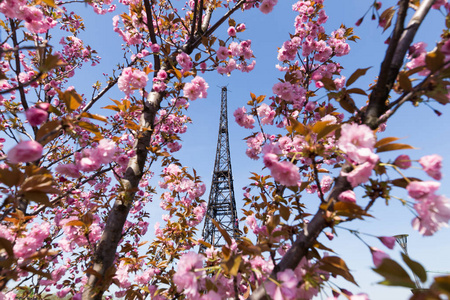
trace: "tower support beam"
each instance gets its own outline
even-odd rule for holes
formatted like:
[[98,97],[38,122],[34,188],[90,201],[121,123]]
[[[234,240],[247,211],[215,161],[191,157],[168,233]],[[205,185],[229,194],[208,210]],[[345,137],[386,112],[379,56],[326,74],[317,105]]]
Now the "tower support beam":
[[203,240],[217,248],[226,244],[225,240],[220,232],[213,223],[212,220],[217,221],[220,226],[228,233],[230,237],[237,238],[238,234],[238,223],[235,198],[234,193],[233,180],[231,164],[228,129],[227,106],[227,88],[222,86],[221,97],[221,105],[219,129],[216,155],[211,187],[203,232]]

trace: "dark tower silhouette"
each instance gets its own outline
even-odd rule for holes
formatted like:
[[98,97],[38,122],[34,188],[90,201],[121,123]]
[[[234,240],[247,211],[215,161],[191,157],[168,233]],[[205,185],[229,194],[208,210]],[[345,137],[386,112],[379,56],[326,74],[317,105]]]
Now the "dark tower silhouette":
[[227,244],[221,233],[213,223],[211,219],[215,220],[230,236],[236,238],[238,235],[238,222],[236,210],[236,205],[234,193],[230,154],[227,113],[227,88],[222,86],[221,99],[221,106],[220,121],[216,154],[215,162],[209,199],[203,232],[203,237],[204,241],[216,247]]

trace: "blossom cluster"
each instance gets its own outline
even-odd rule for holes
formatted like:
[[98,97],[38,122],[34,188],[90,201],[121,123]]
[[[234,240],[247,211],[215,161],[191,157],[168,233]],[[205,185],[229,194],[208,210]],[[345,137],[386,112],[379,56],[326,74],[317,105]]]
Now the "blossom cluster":
[[263,149],[264,156],[263,160],[266,167],[270,169],[272,177],[278,182],[286,186],[297,186],[299,182],[300,178],[299,168],[296,165],[289,161],[279,161],[279,156],[278,156],[281,152],[277,144],[267,144]]
[[118,80],[118,85],[119,89],[123,92],[129,97],[136,89],[141,89],[145,88],[148,80],[147,74],[145,72],[129,67],[124,68]]
[[251,40],[245,40],[239,43],[235,42],[230,43],[229,47],[222,46],[218,49],[216,53],[218,59],[224,63],[224,65],[219,65],[217,68],[217,72],[220,74],[229,74],[233,71],[237,69],[243,72],[249,72],[253,70],[256,63],[254,59],[249,65],[247,61],[253,57],[253,52],[251,49]]
[[53,28],[57,23],[54,18],[45,15],[43,11],[37,7],[28,5],[28,1],[24,0],[5,0],[0,3],[0,12],[6,16],[10,18],[16,18],[21,20],[25,20],[25,27],[30,31],[34,33],[44,33],[51,28]]
[[98,143],[97,147],[89,149],[85,149],[75,154],[75,163],[60,164],[56,167],[56,171],[61,174],[65,175],[69,177],[77,178],[81,176],[80,172],[91,172],[97,170],[101,165],[109,163],[113,161],[115,154],[119,151],[116,145],[113,141],[105,139],[101,139]]
[[435,194],[441,183],[430,181],[413,181],[408,184],[407,189],[408,193],[415,201],[414,208],[417,213],[417,217],[413,219],[412,224],[414,229],[418,230],[422,234],[426,236],[432,235],[442,227],[447,227],[450,220],[450,200],[444,196]]
[[348,159],[354,166],[353,170],[348,173],[343,172],[342,175],[346,176],[352,187],[355,187],[362,183],[367,182],[375,166],[379,159],[378,155],[373,152],[375,143],[376,141],[373,133],[368,126],[355,124],[343,124],[341,128],[341,136],[338,141],[337,145],[346,155]]
[[188,98],[190,100],[195,100],[198,98],[206,98],[207,96],[207,90],[209,86],[203,78],[199,76],[197,76],[193,79],[192,79],[190,83],[186,83],[183,89],[184,96]]

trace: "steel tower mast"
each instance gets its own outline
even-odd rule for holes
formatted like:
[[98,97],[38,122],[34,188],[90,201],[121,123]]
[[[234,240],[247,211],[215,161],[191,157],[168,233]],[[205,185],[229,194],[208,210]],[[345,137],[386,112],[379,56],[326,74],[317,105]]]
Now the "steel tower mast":
[[216,221],[231,237],[238,238],[238,222],[234,192],[229,143],[227,112],[227,88],[222,86],[221,99],[221,106],[220,121],[216,154],[215,162],[209,199],[203,232],[203,240],[215,247],[219,247],[226,244],[226,242],[221,233],[213,223],[212,219]]

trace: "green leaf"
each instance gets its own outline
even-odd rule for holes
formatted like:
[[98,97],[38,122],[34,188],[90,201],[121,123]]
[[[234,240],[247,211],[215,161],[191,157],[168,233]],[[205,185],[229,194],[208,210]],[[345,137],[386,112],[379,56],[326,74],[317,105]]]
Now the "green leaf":
[[299,134],[305,136],[308,132],[308,130],[305,125],[292,118],[288,119],[290,120],[291,125],[286,127],[289,132],[290,133],[294,133]]
[[97,114],[92,114],[87,112],[83,112],[80,116],[81,117],[89,118],[97,120],[104,122],[107,122],[107,118],[101,115]]
[[324,137],[328,135],[330,133],[340,128],[340,125],[336,124],[330,124],[332,125],[328,125],[322,129],[322,130],[317,133],[317,140],[319,140]]
[[415,148],[407,144],[396,143],[393,143],[389,144],[378,147],[376,152],[379,153],[389,151],[400,150],[411,149],[415,149]]
[[349,78],[346,83],[346,87],[350,86],[353,83],[360,77],[365,75],[366,73],[371,67],[367,67],[369,68],[359,69],[357,69]]
[[415,285],[408,274],[398,263],[391,259],[386,258],[382,260],[382,262],[377,268],[373,268],[374,271],[384,277],[385,279],[384,281],[380,282],[380,284],[392,286],[401,286],[411,288],[415,288]]
[[395,137],[387,137],[385,138],[384,138],[380,140],[378,140],[374,146],[376,148],[377,148],[384,145],[389,144],[395,141],[399,140],[399,138]]
[[344,95],[343,95],[339,98],[337,100],[342,108],[346,110],[346,111],[350,113],[354,113],[356,106],[354,100],[350,97],[348,93],[344,93]]
[[20,184],[23,180],[24,179],[24,175],[18,168],[14,167],[13,166],[12,170],[4,169],[0,169],[0,182],[1,182],[7,186],[10,187],[16,186]]
[[58,55],[54,55],[50,54],[45,58],[45,60],[41,66],[39,68],[40,71],[43,72],[47,72],[57,67],[66,65],[60,58]]
[[413,89],[412,84],[410,79],[406,73],[407,72],[400,72],[398,81],[401,89],[407,92],[412,91]]
[[444,63],[445,55],[440,51],[436,49],[436,50],[433,51],[428,53],[427,54],[425,58],[426,68],[433,72],[434,72],[438,70],[442,67]]
[[352,93],[354,94],[358,94],[367,96],[367,93],[363,90],[359,88],[350,88],[352,89],[348,89],[347,92],[347,93],[352,94]]
[[216,227],[220,232],[229,246],[230,244],[231,246],[232,242],[231,238],[228,233],[228,232],[221,227],[217,221],[211,218],[211,221]]
[[81,104],[83,99],[82,98],[75,90],[69,90],[64,92],[58,91],[59,96],[61,100],[65,103],[67,109],[71,112],[77,109]]
[[280,206],[279,209],[281,217],[286,221],[288,221],[290,216],[290,212],[289,208],[285,206],[282,204],[278,205]]
[[384,11],[383,12],[379,17],[380,23],[384,21],[383,32],[388,28],[391,26],[392,20],[395,13],[395,11],[394,7],[390,7]]
[[48,207],[50,207],[52,206],[46,193],[37,191],[33,191],[29,192],[25,192],[24,195],[25,199],[32,201],[36,203],[44,205]]
[[406,179],[404,178],[400,178],[389,181],[395,186],[403,188],[406,188],[409,183],[413,181],[421,181],[420,179],[411,177],[407,177]]
[[340,257],[334,256],[327,256],[323,258],[322,257],[321,263],[319,268],[322,270],[332,273],[333,276],[341,276],[347,280],[348,281],[353,283],[358,286],[358,285],[354,279],[354,278],[350,272],[345,262]]
[[354,218],[363,219],[362,216],[372,216],[368,214],[361,208],[361,207],[354,203],[348,202],[337,202],[334,206],[334,211],[335,211],[337,215],[344,216],[351,218]]
[[93,124],[86,122],[82,121],[78,121],[80,122],[77,122],[77,125],[84,129],[97,135],[101,133],[100,132],[98,128]]
[[320,80],[324,85],[325,89],[329,90],[329,91],[333,90],[337,90],[336,84],[335,83],[331,78],[325,77]]
[[52,140],[60,135],[60,130],[62,129],[60,120],[53,120],[43,124],[39,129],[36,134],[36,140],[42,144],[43,145],[45,145]]
[[403,260],[413,272],[413,273],[417,275],[419,279],[423,282],[426,282],[427,278],[427,274],[426,271],[423,266],[419,263],[409,258],[409,256],[403,253],[401,253]]
[[439,289],[440,291],[444,293],[448,296],[450,296],[450,275],[446,275],[448,276],[442,276],[436,277],[434,278],[434,282],[432,286],[432,288],[435,287]]

